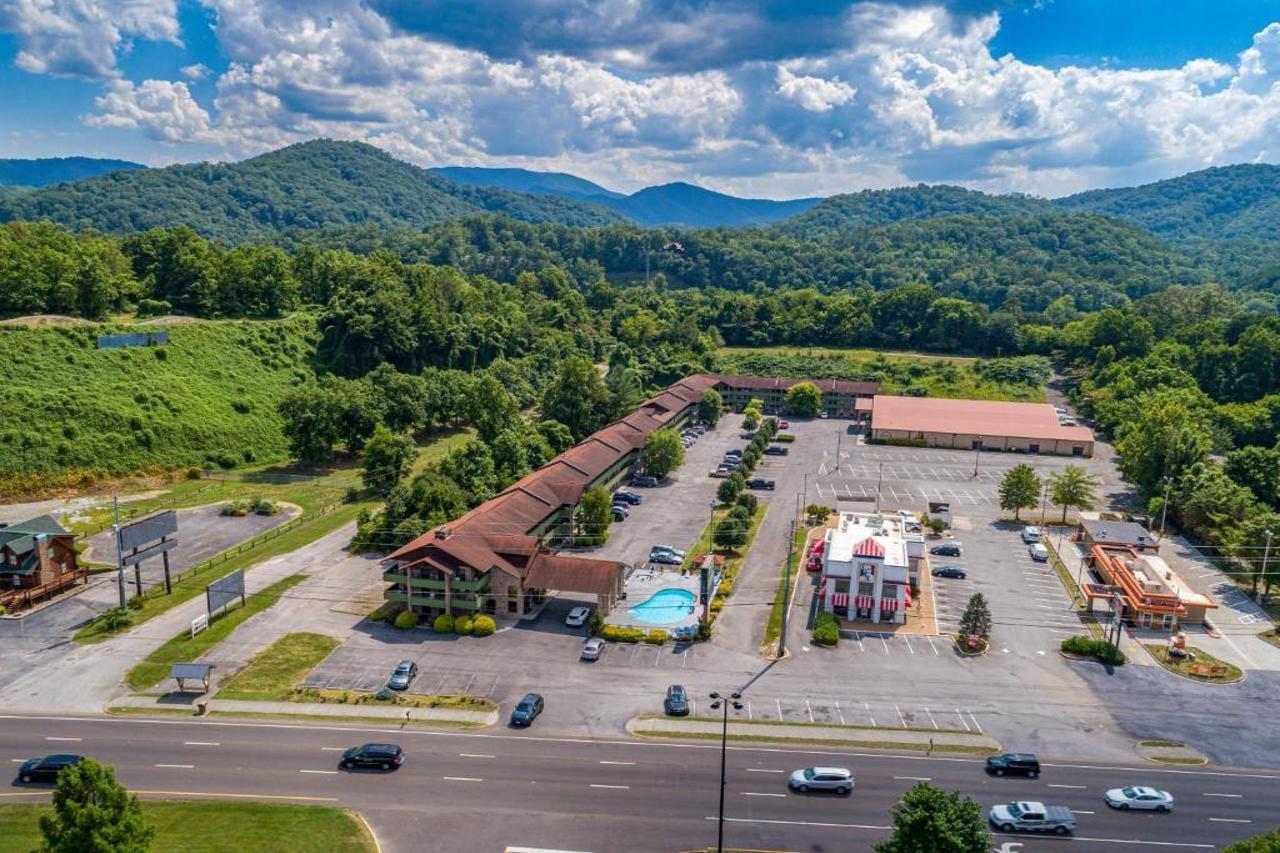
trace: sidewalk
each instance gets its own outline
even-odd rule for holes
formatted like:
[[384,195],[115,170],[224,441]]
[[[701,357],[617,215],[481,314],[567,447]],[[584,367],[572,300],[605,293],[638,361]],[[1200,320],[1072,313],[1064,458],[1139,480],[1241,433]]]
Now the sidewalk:
[[325,718],[368,718],[372,720],[387,720],[404,721],[408,712],[410,721],[422,723],[439,723],[470,728],[485,728],[495,724],[500,716],[498,711],[477,711],[441,708],[411,708],[391,706],[372,706],[335,703],[305,703],[208,699],[206,694],[190,694],[154,696],[137,695],[120,698],[112,704],[111,708],[132,708],[154,710],[164,713],[180,710],[189,710],[194,716],[197,702],[206,702],[209,711],[224,714],[263,714]]
[[[952,730],[909,730],[900,728],[822,725],[798,723],[769,723],[734,720],[728,724],[728,737],[732,740],[792,741],[880,749],[990,754],[1002,749],[999,742],[986,735]],[[710,739],[720,737],[722,724],[720,720],[703,718],[681,718],[641,716],[628,721],[627,732],[638,735]]]

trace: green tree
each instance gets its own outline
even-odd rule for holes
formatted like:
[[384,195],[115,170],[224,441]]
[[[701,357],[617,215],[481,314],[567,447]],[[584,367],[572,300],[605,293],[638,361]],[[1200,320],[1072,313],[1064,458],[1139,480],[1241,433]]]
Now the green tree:
[[746,507],[748,518],[753,517],[759,505],[759,501],[756,495],[750,492],[742,492],[735,498],[735,503],[739,506]]
[[1029,464],[1019,463],[1008,470],[998,488],[1001,509],[1015,511],[1015,520],[1020,519],[1020,511],[1024,508],[1034,508],[1040,499],[1041,485],[1040,478]]
[[1101,482],[1101,478],[1091,473],[1083,466],[1066,465],[1061,471],[1050,474],[1048,480],[1052,503],[1063,507],[1062,522],[1065,523],[1068,508],[1087,510],[1091,509],[1097,501],[1097,489]]
[[403,433],[397,433],[380,424],[366,443],[363,450],[364,469],[362,475],[363,484],[377,495],[385,497],[411,471],[417,456],[417,448],[412,438]]
[[609,525],[612,519],[611,510],[611,494],[601,486],[596,486],[585,493],[578,506],[576,514],[579,532],[578,544],[593,545],[603,544],[607,539]]
[[1232,844],[1223,849],[1223,853],[1280,853],[1280,830],[1273,831],[1257,835]]
[[984,596],[980,593],[975,593],[970,598],[962,615],[959,626],[959,631],[963,636],[976,635],[985,640],[989,639],[992,622],[991,612]]
[[1201,408],[1205,403],[1202,394],[1170,389],[1159,389],[1136,396],[1131,402],[1133,415],[1123,414],[1117,432],[1116,450],[1120,457],[1120,468],[1125,477],[1148,496],[1159,492],[1163,477],[1168,476],[1176,480],[1195,465],[1207,458],[1213,446],[1213,440],[1208,428],[1209,417]]
[[722,396],[713,389],[707,389],[701,396],[698,408],[698,419],[712,426],[716,425],[724,412],[724,404]]
[[572,357],[565,360],[545,391],[541,404],[541,414],[544,419],[554,419],[567,426],[576,439],[580,440],[601,427],[608,421],[612,412],[612,396],[595,365],[585,357]]
[[723,550],[735,551],[746,543],[749,525],[749,521],[729,516],[718,521],[713,529],[713,541],[715,546]]
[[537,426],[537,430],[543,437],[555,455],[561,453],[573,446],[573,436],[568,427],[556,420],[547,419],[541,421]]
[[484,442],[493,442],[499,434],[505,430],[518,427],[521,422],[520,407],[515,398],[493,376],[485,375],[474,383],[468,395],[467,406],[467,418],[476,429],[477,434]]
[[[1250,569],[1251,594],[1256,596],[1261,581],[1265,581],[1264,592],[1269,595],[1272,585],[1280,574],[1280,537],[1280,514],[1272,512],[1255,512],[1230,532],[1229,553]],[[1264,554],[1266,577],[1261,576],[1264,570]]]
[[1234,481],[1250,489],[1258,500],[1272,507],[1280,508],[1280,446],[1273,448],[1250,446],[1228,452],[1224,468],[1227,474]]
[[954,792],[944,791],[925,782],[919,782],[907,792],[892,810],[893,833],[888,840],[874,844],[875,853],[988,853],[992,845],[992,838],[978,802]]
[[727,478],[719,484],[717,491],[717,498],[721,504],[729,504],[734,502],[738,497],[740,493],[740,487],[732,480]]
[[788,412],[799,417],[817,417],[822,409],[822,393],[814,383],[806,381],[794,384],[787,391],[785,395],[785,405]]
[[636,369],[616,364],[608,370],[605,379],[605,386],[609,395],[608,403],[610,419],[620,417],[636,409],[644,398],[644,390],[641,378]]
[[474,439],[449,452],[439,464],[440,471],[464,491],[468,496],[468,503],[474,507],[491,497],[498,487],[497,474],[491,453],[484,442]]
[[743,425],[746,430],[754,430],[759,424],[763,416],[762,410],[753,406],[748,406],[743,410],[744,420]]
[[109,851],[113,853],[144,853],[150,849],[156,830],[146,821],[139,800],[116,781],[112,769],[92,759],[85,759],[59,773],[52,799],[53,812],[40,817],[43,853],[85,853],[89,851]]
[[282,429],[294,457],[306,461],[322,461],[331,457],[334,446],[342,437],[342,427],[338,416],[344,402],[334,383],[322,381],[299,386],[285,393],[277,407],[283,420]]
[[684,460],[684,447],[679,434],[674,429],[662,428],[654,431],[648,436],[642,454],[642,463],[646,473],[661,480],[681,465]]

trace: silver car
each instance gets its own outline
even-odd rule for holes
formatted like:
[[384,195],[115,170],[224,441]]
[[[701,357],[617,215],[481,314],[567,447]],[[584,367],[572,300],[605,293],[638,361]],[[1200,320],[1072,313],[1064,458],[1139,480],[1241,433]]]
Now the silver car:
[[600,658],[606,645],[606,641],[599,638],[589,638],[583,644],[581,652],[580,659],[584,661],[594,661]]
[[1173,797],[1169,792],[1148,787],[1135,786],[1108,790],[1105,794],[1105,799],[1108,805],[1114,808],[1122,810],[1151,810],[1163,812],[1170,812],[1173,807]]
[[842,795],[850,792],[854,786],[854,776],[848,768],[828,767],[811,767],[794,771],[787,782],[791,789],[801,792],[828,790]]

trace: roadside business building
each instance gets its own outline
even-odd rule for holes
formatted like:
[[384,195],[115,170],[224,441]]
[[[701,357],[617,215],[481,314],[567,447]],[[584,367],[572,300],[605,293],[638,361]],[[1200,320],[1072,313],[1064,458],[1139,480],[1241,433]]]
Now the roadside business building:
[[754,397],[763,400],[765,414],[786,414],[785,395],[792,386],[802,382],[812,382],[822,393],[822,411],[830,417],[855,419],[859,410],[859,401],[869,402],[879,389],[879,382],[823,379],[809,380],[797,378],[721,375],[715,377],[716,383],[714,387],[730,410],[741,411]]
[[1206,596],[1194,590],[1159,556],[1124,545],[1095,544],[1091,546],[1088,562],[1101,582],[1086,582],[1082,588],[1092,610],[1096,600],[1109,607],[1119,602],[1121,617],[1137,627],[1173,631],[1180,623],[1199,624],[1204,622],[1208,609],[1217,609],[1217,604]]
[[1052,406],[1045,404],[896,396],[877,394],[872,401],[871,420],[871,439],[877,442],[922,444],[929,447],[1089,457],[1093,455],[1094,439],[1091,429],[1083,426],[1062,426]]
[[873,623],[903,624],[912,601],[912,581],[925,561],[923,537],[906,535],[902,519],[896,516],[858,512],[839,512],[837,525],[825,533],[819,594],[821,609],[847,621],[867,620]]

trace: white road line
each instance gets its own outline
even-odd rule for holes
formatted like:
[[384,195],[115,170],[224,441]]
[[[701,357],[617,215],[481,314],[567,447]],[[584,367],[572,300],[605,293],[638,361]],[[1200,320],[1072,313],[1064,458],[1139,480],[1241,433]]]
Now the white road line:
[[930,710],[926,705],[925,709],[926,713],[929,717],[935,729],[940,729]]
[[884,647],[885,654],[888,655],[889,653],[889,648],[886,640],[882,635],[880,638]]
[[1096,813],[1093,811],[1075,809],[1072,809],[1072,813],[1079,814],[1093,815]]
[[805,704],[809,718],[811,724],[816,722],[814,716],[812,708],[809,700],[806,696]]
[[14,758],[9,760],[14,763],[23,763],[28,759],[18,758]]
[[207,746],[220,746],[220,742],[210,742],[188,741],[183,742],[184,745]]
[[746,772],[768,773],[777,774],[785,773],[785,770],[768,769],[758,768],[745,768]]
[[960,719],[965,728],[966,731],[971,731],[969,724],[965,719],[963,715],[957,707],[955,710],[955,712]]
[[873,727],[877,727],[877,724],[868,703],[864,702],[864,706],[867,712]]
[[45,736],[45,741],[70,742],[79,742],[83,739],[79,737],[61,737]]
[[[933,641],[932,638],[927,635],[926,634],[926,638],[935,656],[939,656],[940,655],[939,651]],[[937,618],[936,606],[935,608],[935,621]]]
[[904,716],[901,711],[900,707],[895,703],[894,706],[900,719],[901,726],[906,729],[907,724]]
[[[769,819],[731,818],[726,817],[724,822],[733,823],[742,823],[772,825],[799,826],[807,826],[844,829],[859,829],[881,831],[889,830],[893,827],[882,825],[872,825],[802,821]],[[710,816],[705,819],[711,821],[717,820],[717,816]],[[1212,845],[1200,845],[1207,847],[1212,847]]]
[[776,698],[776,703],[779,721],[783,720],[782,719],[782,711],[780,702],[780,698]]
[[1250,819],[1215,818],[1208,818],[1209,821],[1214,822],[1241,823],[1246,824],[1254,822]]
[[1064,789],[1077,789],[1082,790],[1087,789],[1087,786],[1083,785],[1053,784],[1050,784],[1046,787]]
[[1229,798],[1241,798],[1244,796],[1240,794],[1222,793],[1202,793],[1202,796],[1208,797]]
[[984,732],[978,723],[975,715],[971,712],[969,712],[969,716],[972,721],[975,728],[980,735]]
[[603,765],[610,765],[629,766],[636,765],[638,762],[630,761],[599,760],[599,763]]
[[905,643],[910,654],[915,654],[915,652],[909,641],[909,637],[904,634],[902,638]]
[[842,712],[838,701],[834,702],[834,706],[840,719],[841,725],[846,725],[846,722]]
[[787,795],[783,793],[773,793],[751,792],[741,792],[742,796],[763,797],[785,798]]
[[[603,789],[618,789],[625,790],[631,787],[627,785],[617,785],[599,784],[593,783],[588,786],[592,788]],[[474,781],[480,781],[479,779]]]
[[188,764],[155,764],[154,767],[159,768],[186,769],[194,769],[194,765]]
[[894,776],[894,780],[919,781],[927,782],[931,781],[931,777],[909,776]]
[[585,853],[582,851],[573,851],[557,849],[527,847],[519,846],[505,846],[503,853]]
[[345,751],[346,747],[321,747],[321,751],[339,751],[337,752]]
[[472,782],[482,782],[483,779],[475,777],[467,777],[445,776],[441,778],[447,781]]
[[337,775],[338,771],[336,770],[321,770],[303,769],[298,772],[306,774],[327,775]]
[[480,754],[464,753],[460,753],[459,757],[477,758],[488,759],[493,759],[497,757],[492,754]]

